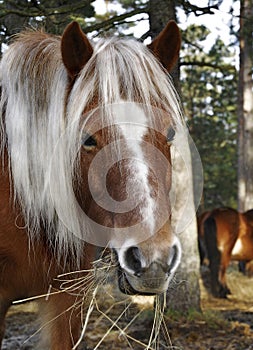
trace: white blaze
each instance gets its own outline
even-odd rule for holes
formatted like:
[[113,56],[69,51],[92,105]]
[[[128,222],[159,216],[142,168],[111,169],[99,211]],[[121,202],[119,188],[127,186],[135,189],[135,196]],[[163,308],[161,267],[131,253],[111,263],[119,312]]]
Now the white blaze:
[[143,152],[143,147],[145,147],[145,142],[143,145],[144,137],[147,133],[147,128],[148,122],[147,117],[142,109],[137,104],[131,103],[123,103],[115,106],[113,111],[115,116],[116,123],[118,123],[120,130],[128,148],[131,152],[132,156],[129,162],[131,180],[131,184],[135,184],[129,189],[132,193],[128,193],[129,196],[133,195],[136,185],[136,192],[141,193],[141,197],[137,200],[143,204],[140,211],[142,217],[149,229],[149,234],[154,234],[155,222],[154,214],[156,206],[155,200],[152,198],[150,186],[148,178],[149,172],[149,168]]

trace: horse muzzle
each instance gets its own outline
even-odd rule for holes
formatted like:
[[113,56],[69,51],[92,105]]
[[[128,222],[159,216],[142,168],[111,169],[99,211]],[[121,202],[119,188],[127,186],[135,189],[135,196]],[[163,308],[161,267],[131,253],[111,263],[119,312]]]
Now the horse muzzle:
[[121,291],[125,294],[132,295],[136,294],[141,295],[150,295],[159,294],[163,292],[167,289],[169,282],[169,273],[165,273],[163,269],[160,264],[153,263],[151,267],[146,271],[138,275],[132,275],[125,271],[119,268],[119,287]]
[[179,243],[176,243],[170,250],[169,258],[165,263],[158,260],[151,262],[148,266],[142,267],[143,262],[141,258],[137,247],[128,248],[128,250],[125,254],[125,261],[126,267],[122,267],[119,261],[118,272],[118,281],[120,290],[125,294],[131,295],[135,294],[144,295],[153,295],[162,293],[166,291],[173,276],[181,260],[181,249]]

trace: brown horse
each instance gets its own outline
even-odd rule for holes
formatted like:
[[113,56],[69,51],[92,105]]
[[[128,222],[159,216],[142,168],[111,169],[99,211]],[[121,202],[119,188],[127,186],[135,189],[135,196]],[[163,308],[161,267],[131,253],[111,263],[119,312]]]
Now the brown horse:
[[208,258],[211,275],[211,286],[212,294],[217,297],[225,298],[230,292],[226,282],[226,270],[231,260],[240,261],[249,261],[253,259],[253,210],[250,210],[244,213],[240,213],[236,210],[231,208],[218,208],[211,211],[203,213],[198,219],[199,235],[200,246],[205,247],[205,251],[202,250],[201,256],[202,254]]
[[[92,45],[75,21],[65,29],[62,38],[48,35],[42,32],[27,31],[18,35],[3,56],[0,66],[1,99],[0,103],[1,115],[0,129],[2,158],[0,180],[0,340],[4,337],[4,321],[6,313],[13,301],[46,293],[48,298],[41,298],[41,310],[47,333],[47,349],[70,350],[78,340],[80,330],[85,299],[96,281],[90,284],[86,275],[92,270],[97,245],[111,248],[113,263],[118,271],[115,276],[122,292],[129,294],[156,294],[165,292],[180,262],[181,250],[178,240],[172,232],[169,197],[171,183],[170,150],[173,135],[184,125],[176,95],[167,73],[177,60],[180,46],[180,31],[172,20],[148,48],[132,39],[109,38]],[[76,277],[84,277],[82,286],[74,285],[73,291],[66,289],[56,294],[63,286],[56,276],[79,269]],[[72,279],[66,274],[65,280]]]

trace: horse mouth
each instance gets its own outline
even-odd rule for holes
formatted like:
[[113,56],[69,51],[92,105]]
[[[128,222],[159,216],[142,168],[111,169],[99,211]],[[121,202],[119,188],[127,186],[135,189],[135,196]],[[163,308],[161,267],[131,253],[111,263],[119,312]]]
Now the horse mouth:
[[120,266],[118,268],[118,285],[120,290],[123,294],[130,295],[138,295],[149,296],[157,294],[156,292],[150,292],[138,291],[132,287],[132,286],[128,280],[126,273],[124,272]]

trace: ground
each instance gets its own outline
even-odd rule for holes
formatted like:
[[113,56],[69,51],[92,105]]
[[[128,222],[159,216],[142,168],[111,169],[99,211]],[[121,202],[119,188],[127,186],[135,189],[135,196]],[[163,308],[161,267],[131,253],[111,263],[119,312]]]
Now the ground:
[[[232,294],[228,299],[216,299],[210,296],[201,283],[201,303],[203,314],[191,313],[187,318],[174,314],[166,315],[160,329],[160,336],[148,348],[149,335],[152,331],[153,319],[153,299],[149,297],[138,297],[131,300],[131,304],[116,293],[114,288],[107,286],[99,296],[97,309],[91,315],[85,337],[86,345],[82,341],[81,350],[125,350],[130,349],[139,350],[143,349],[166,350],[253,350],[253,279],[242,275],[235,268],[231,268],[227,275],[229,284]],[[13,350],[20,349],[24,350],[41,349],[37,347],[39,334],[34,332],[39,328],[36,321],[37,309],[35,302],[12,307],[7,317],[6,334],[3,344],[3,350]]]

